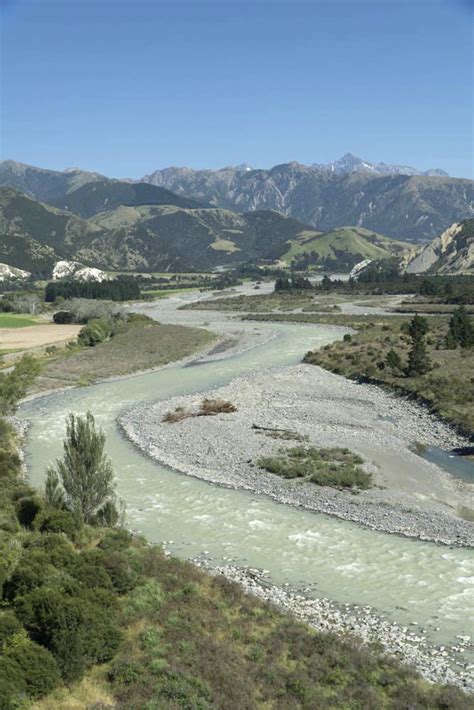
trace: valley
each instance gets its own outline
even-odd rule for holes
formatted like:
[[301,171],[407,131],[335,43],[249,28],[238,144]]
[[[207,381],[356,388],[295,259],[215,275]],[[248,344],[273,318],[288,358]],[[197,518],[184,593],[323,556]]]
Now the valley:
[[[367,386],[345,385],[345,380],[299,363],[306,349],[341,339],[346,329],[329,326],[238,322],[216,311],[176,310],[181,305],[200,299],[200,295],[179,295],[154,304],[142,304],[139,309],[163,322],[205,326],[231,342],[246,334],[245,349],[223,350],[187,365],[43,397],[22,404],[20,414],[31,422],[26,444],[28,471],[33,483],[40,486],[46,464],[57,454],[65,411],[92,409],[107,433],[108,451],[117,465],[119,491],[127,501],[127,523],[153,541],[165,541],[166,550],[223,572],[252,590],[300,616],[308,598],[308,620],[318,628],[354,628],[369,639],[377,627],[378,639],[401,658],[408,658],[424,673],[454,681],[464,664],[453,650],[453,663],[432,649],[431,643],[457,647],[456,635],[463,635],[470,589],[460,580],[469,577],[470,551],[456,546],[473,527],[451,513],[456,487],[466,485],[410,452],[411,437],[449,448],[462,442],[454,435],[413,410],[413,420],[407,420],[408,409],[397,415],[397,400],[387,399],[381,410],[369,403]],[[223,455],[238,456],[238,445],[225,453],[220,444],[237,435],[233,425],[224,433],[225,415],[192,421],[206,428],[198,435],[201,462],[196,464],[197,451],[188,436],[174,453],[161,424],[158,449],[151,438],[145,445],[140,434],[137,441],[157,462],[143,458],[117,430],[117,417],[130,433],[127,411],[143,426],[153,427],[150,412],[158,405],[158,414],[186,399],[220,395],[214,388],[226,387],[222,396],[235,398],[244,421],[269,422],[269,426],[299,429],[293,405],[286,416],[274,400],[275,411],[255,404],[264,394],[266,384],[287,381],[291,391],[303,372],[302,389],[314,393],[311,420],[326,400],[331,415],[314,420],[307,432],[323,441],[340,443],[343,429],[347,445],[360,451],[368,461],[377,460],[373,442],[367,450],[362,444],[368,411],[376,425],[383,455],[379,460],[385,488],[368,491],[368,508],[364,508],[363,497],[323,490],[323,494],[300,487],[293,507],[281,481],[268,488],[262,473],[256,486],[238,462],[227,461],[225,478],[210,472]],[[393,472],[406,459],[408,477],[404,494],[402,479],[393,477],[394,497],[387,508],[387,482],[391,464],[387,443],[401,422],[388,420],[403,415],[407,436],[394,445]],[[381,532],[390,528],[395,532],[452,542],[450,548]],[[390,506],[400,509],[398,529],[388,525]],[[416,488],[434,476],[440,494]],[[338,521],[338,497],[351,512]],[[338,417],[337,397],[344,403],[346,425]],[[319,513],[310,512],[307,495],[314,496]],[[408,483],[415,470],[419,472],[418,484]],[[377,497],[384,517],[377,523]],[[211,432],[216,425],[219,433],[214,443]],[[274,335],[267,343],[259,333]],[[410,505],[403,501],[404,495],[412,496]],[[386,622],[369,621],[382,615]],[[245,286],[244,293],[252,294],[252,286]],[[361,617],[353,606],[364,608]],[[359,518],[362,528],[350,521]],[[268,581],[277,585],[272,593]],[[250,578],[248,568],[257,570]],[[271,500],[285,500],[285,506]],[[255,411],[246,411],[250,402]],[[433,523],[440,525],[434,534]]]

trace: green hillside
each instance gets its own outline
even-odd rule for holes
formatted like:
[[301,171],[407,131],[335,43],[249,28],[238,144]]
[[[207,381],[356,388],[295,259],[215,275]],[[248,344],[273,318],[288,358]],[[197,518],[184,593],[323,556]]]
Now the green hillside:
[[305,231],[298,235],[297,239],[291,242],[288,250],[279,258],[287,263],[293,262],[319,266],[328,266],[332,261],[335,268],[339,264],[343,266],[349,266],[365,259],[376,260],[400,255],[410,247],[406,242],[400,242],[363,228],[349,226],[323,233],[313,233]]
[[205,203],[200,202],[175,194],[164,188],[144,183],[132,183],[115,181],[102,180],[85,184],[74,191],[58,199],[51,203],[59,209],[69,211],[83,218],[89,218],[105,210],[109,211],[119,206],[160,205],[174,205],[181,208],[196,208],[209,206]]
[[64,209],[41,203],[12,188],[0,188],[0,261],[32,272],[36,275],[48,277],[55,262],[61,259],[73,259],[85,264],[111,271],[186,271],[259,260],[295,262],[301,267],[347,269],[363,259],[378,259],[401,254],[407,245],[361,228],[347,227],[322,234],[294,219],[270,210],[240,213],[226,209],[206,206],[152,185],[101,181],[84,185],[67,196],[61,203]]

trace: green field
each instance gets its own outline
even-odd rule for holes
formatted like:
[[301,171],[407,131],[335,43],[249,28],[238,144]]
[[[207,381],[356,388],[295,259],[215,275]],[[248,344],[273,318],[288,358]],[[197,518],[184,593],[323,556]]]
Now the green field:
[[0,328],[18,328],[30,326],[34,325],[38,325],[42,322],[39,319],[27,314],[0,313]]

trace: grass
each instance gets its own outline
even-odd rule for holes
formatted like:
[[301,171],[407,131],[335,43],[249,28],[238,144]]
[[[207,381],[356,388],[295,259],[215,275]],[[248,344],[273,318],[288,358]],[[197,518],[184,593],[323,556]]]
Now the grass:
[[[454,424],[471,436],[474,432],[474,348],[449,350],[445,348],[444,341],[448,327],[448,317],[429,317],[429,331],[427,337],[427,349],[433,367],[427,374],[408,378],[403,371],[386,366],[387,353],[393,349],[398,353],[402,361],[402,367],[406,363],[410,346],[410,339],[402,330],[402,325],[410,320],[406,317],[370,317],[353,317],[351,326],[358,331],[349,341],[337,342],[308,353],[305,357],[305,362],[323,367],[335,373],[354,379],[366,379],[414,396],[426,402],[432,411]],[[333,323],[339,322],[336,316],[329,320]],[[345,324],[349,326],[350,320],[346,318]]]
[[[220,576],[212,577],[188,563],[172,558],[166,558],[156,547],[135,551],[136,561],[144,559],[147,578],[124,598],[122,608],[123,640],[116,656],[108,665],[93,669],[78,687],[87,689],[91,678],[97,685],[99,702],[107,702],[106,697],[113,696],[113,706],[135,710],[143,708],[184,708],[200,710],[252,709],[333,710],[393,710],[411,706],[423,709],[467,710],[471,706],[468,697],[456,689],[430,684],[420,679],[414,671],[351,638],[339,638],[333,634],[319,633],[279,612],[273,607],[245,594],[237,585]],[[88,693],[81,708],[93,707]],[[76,698],[79,692],[73,686],[71,695]],[[40,710],[49,710],[53,706],[45,704]]]
[[303,239],[294,240],[290,248],[280,259],[288,263],[294,258],[304,253],[316,252],[320,258],[329,257],[336,259],[338,252],[357,255],[359,262],[363,259],[380,259],[389,257],[395,252],[401,252],[408,248],[405,243],[395,241],[375,232],[363,228],[351,227],[345,227],[325,233],[308,235]]
[[301,479],[305,481],[309,481],[321,486],[329,486],[341,489],[345,488],[368,489],[371,485],[371,476],[362,469],[363,459],[346,448],[322,448],[299,446],[288,449],[281,449],[279,456],[259,458],[256,462],[258,466],[272,473],[288,479]]
[[205,329],[173,325],[163,325],[150,320],[138,318],[126,324],[109,340],[94,347],[76,348],[52,356],[47,362],[37,383],[42,390],[69,385],[88,384],[106,377],[124,375],[161,366],[189,356],[213,342],[216,336]]
[[0,328],[19,328],[31,326],[35,325],[39,325],[44,322],[37,318],[28,314],[0,313]]

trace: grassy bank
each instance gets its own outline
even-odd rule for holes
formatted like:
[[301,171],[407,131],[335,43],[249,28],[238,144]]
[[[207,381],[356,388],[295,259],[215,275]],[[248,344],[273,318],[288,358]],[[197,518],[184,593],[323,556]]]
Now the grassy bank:
[[[408,359],[411,338],[403,331],[408,319],[395,317],[377,317],[362,320],[358,317],[352,319],[352,327],[357,329],[357,333],[344,341],[331,344],[307,354],[304,362],[321,366],[335,373],[354,379],[367,379],[415,396],[425,401],[433,411],[472,435],[474,431],[474,398],[473,394],[474,348],[446,349],[445,338],[448,331],[448,318],[429,318],[429,331],[426,339],[428,356],[433,367],[426,374],[407,377],[402,370]],[[393,368],[387,364],[387,355],[392,349],[400,356],[401,368]],[[331,323],[338,323],[337,318],[330,317]],[[350,321],[346,320],[344,324],[349,325]]]
[[40,377],[37,381],[37,389],[47,389],[66,386],[88,384],[110,376],[121,376],[148,369],[158,367],[189,356],[215,341],[215,335],[203,329],[176,325],[162,325],[144,317],[135,317],[120,325],[117,332],[108,340],[93,347],[74,346],[70,350],[59,353],[46,361]]

